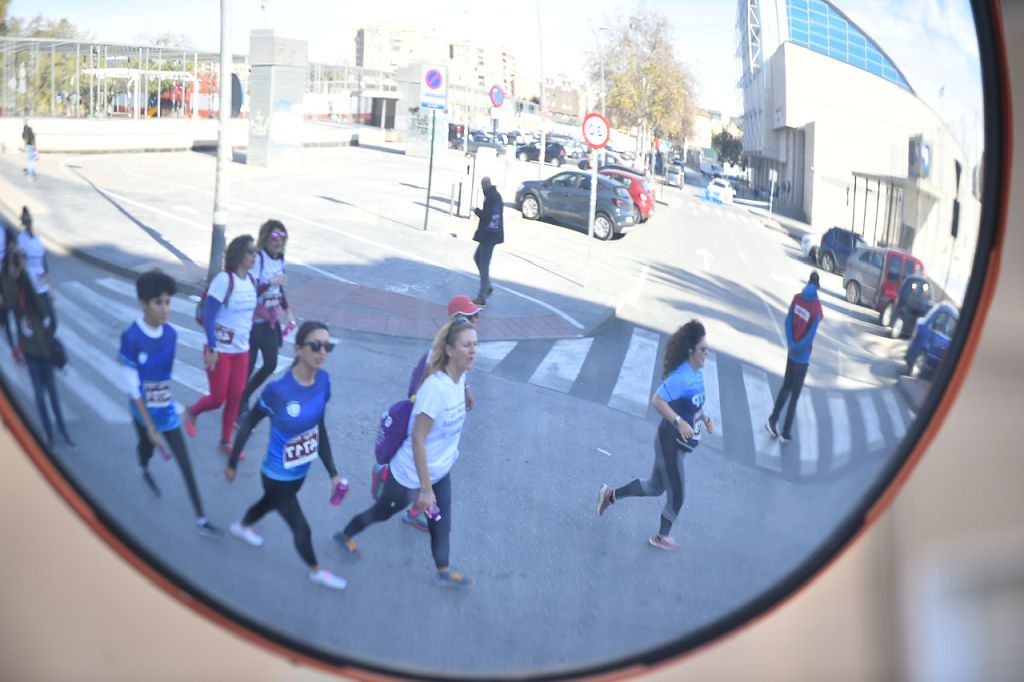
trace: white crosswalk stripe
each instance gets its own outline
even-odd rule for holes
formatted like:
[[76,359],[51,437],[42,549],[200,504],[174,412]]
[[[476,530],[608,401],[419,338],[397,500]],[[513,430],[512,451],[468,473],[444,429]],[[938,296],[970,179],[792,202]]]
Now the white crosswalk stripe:
[[771,437],[764,425],[772,410],[774,402],[767,375],[763,370],[744,364],[742,368],[743,381],[747,396],[755,453],[756,465],[778,472],[782,472],[782,456],[780,443]]
[[557,341],[531,376],[529,383],[541,386],[562,392],[568,392],[571,388],[576,379],[594,340],[592,336],[579,339],[565,339]]
[[830,422],[832,433],[832,471],[843,467],[849,462],[852,449],[852,434],[847,404],[843,397],[836,395],[830,395],[828,399]]
[[901,438],[906,434],[907,424],[903,408],[899,405],[895,396],[891,390],[886,390],[883,394],[883,400],[886,406],[887,412],[890,416],[893,424],[896,437]]
[[818,430],[816,415],[813,406],[813,397],[810,389],[804,387],[797,403],[796,422],[799,440],[800,454],[800,476],[810,476],[817,473],[819,457]]
[[724,440],[724,414],[721,408],[721,398],[719,388],[719,381],[717,357],[715,353],[709,353],[702,371],[705,385],[705,395],[704,414],[711,417],[714,421],[714,434],[707,435],[705,438]]
[[[95,280],[98,285],[133,300],[137,300],[137,296],[136,289],[134,285],[125,281],[110,277],[105,277]],[[195,313],[195,305],[187,301],[179,295],[171,297],[170,306],[172,311],[188,316],[193,316]]]
[[874,402],[870,395],[861,393],[858,397],[858,403],[861,409],[865,434],[867,438],[868,447],[873,449],[881,445],[884,441],[884,437],[881,429],[880,418]]
[[476,355],[474,359],[473,369],[486,372],[492,371],[518,344],[518,342],[512,341],[490,341],[488,342],[480,342],[477,347]]
[[635,327],[631,336],[630,343],[608,406],[640,417],[646,414],[652,393],[651,388],[654,367],[656,363],[660,337],[655,333]]

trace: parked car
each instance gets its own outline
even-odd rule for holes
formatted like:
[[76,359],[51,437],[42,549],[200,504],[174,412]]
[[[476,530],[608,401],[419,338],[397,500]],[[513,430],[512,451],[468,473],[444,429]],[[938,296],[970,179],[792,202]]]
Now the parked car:
[[880,314],[880,325],[891,328],[891,337],[895,339],[909,334],[913,329],[918,319],[924,315],[933,307],[932,288],[930,284],[924,276],[913,275],[905,278],[894,301],[887,304]]
[[[556,166],[561,166],[566,159],[566,151],[563,145],[557,142],[546,142],[545,163],[550,163]],[[520,147],[517,151],[517,158],[521,161],[538,161],[540,153],[539,150],[539,143],[531,143]]]
[[723,178],[715,178],[709,182],[705,190],[705,197],[710,200],[724,204],[732,204],[735,196],[735,191],[729,182]]
[[914,275],[924,275],[924,267],[920,260],[906,252],[895,248],[877,247],[860,247],[848,260],[847,267],[843,277],[843,284],[849,303],[866,305],[881,313],[889,303],[894,302],[905,278]]
[[527,140],[523,133],[519,131],[510,131],[505,133],[508,140],[508,144],[522,145],[527,143]]
[[908,373],[915,378],[929,378],[941,363],[947,351],[959,317],[955,308],[948,303],[942,303],[933,307],[917,324],[905,357]]
[[636,175],[616,169],[601,168],[598,173],[622,183],[627,189],[633,202],[633,217],[634,223],[642,223],[655,213],[655,192],[646,179]]
[[497,155],[503,155],[506,151],[505,146],[501,141],[496,139],[486,132],[478,130],[470,130],[466,138],[466,154],[474,154],[482,147],[494,148]]
[[[518,187],[515,197],[516,206],[525,219],[552,218],[573,226],[587,228],[589,221],[589,210],[591,179],[589,174],[573,171],[564,171],[542,181],[526,181]],[[594,237],[603,240],[608,240],[615,234],[625,234],[636,226],[632,210],[633,202],[627,189],[616,181],[601,177],[598,181]]]
[[684,180],[682,167],[678,165],[670,165],[666,172],[666,179],[665,181],[667,185],[680,188],[683,186]]
[[856,249],[867,245],[863,238],[850,230],[838,227],[831,227],[822,237],[816,254],[820,267],[826,271],[839,274],[845,270],[849,257]]

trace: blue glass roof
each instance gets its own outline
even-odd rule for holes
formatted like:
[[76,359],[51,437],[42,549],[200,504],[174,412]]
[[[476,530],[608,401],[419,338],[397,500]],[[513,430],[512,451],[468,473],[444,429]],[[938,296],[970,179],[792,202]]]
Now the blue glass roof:
[[790,41],[874,74],[892,82],[909,91],[914,92],[901,73],[879,47],[826,0],[786,0],[786,7]]

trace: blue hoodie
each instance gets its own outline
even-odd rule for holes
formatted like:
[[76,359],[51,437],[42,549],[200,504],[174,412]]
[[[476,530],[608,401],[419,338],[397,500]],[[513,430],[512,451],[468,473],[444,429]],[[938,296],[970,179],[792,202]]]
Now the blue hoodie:
[[[789,357],[793,362],[801,364],[809,364],[813,341],[819,324],[823,317],[816,286],[812,284],[807,284],[800,294],[794,297],[788,312],[785,323]],[[806,327],[806,331],[798,341],[794,335],[794,311],[799,315],[798,326]]]

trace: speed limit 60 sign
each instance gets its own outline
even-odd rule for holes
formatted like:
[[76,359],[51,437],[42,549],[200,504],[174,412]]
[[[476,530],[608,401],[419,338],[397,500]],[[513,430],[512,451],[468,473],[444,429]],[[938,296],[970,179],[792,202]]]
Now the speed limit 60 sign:
[[605,147],[608,143],[610,134],[610,127],[606,118],[599,113],[593,112],[586,115],[582,124],[582,129],[584,140],[591,148],[598,149]]

